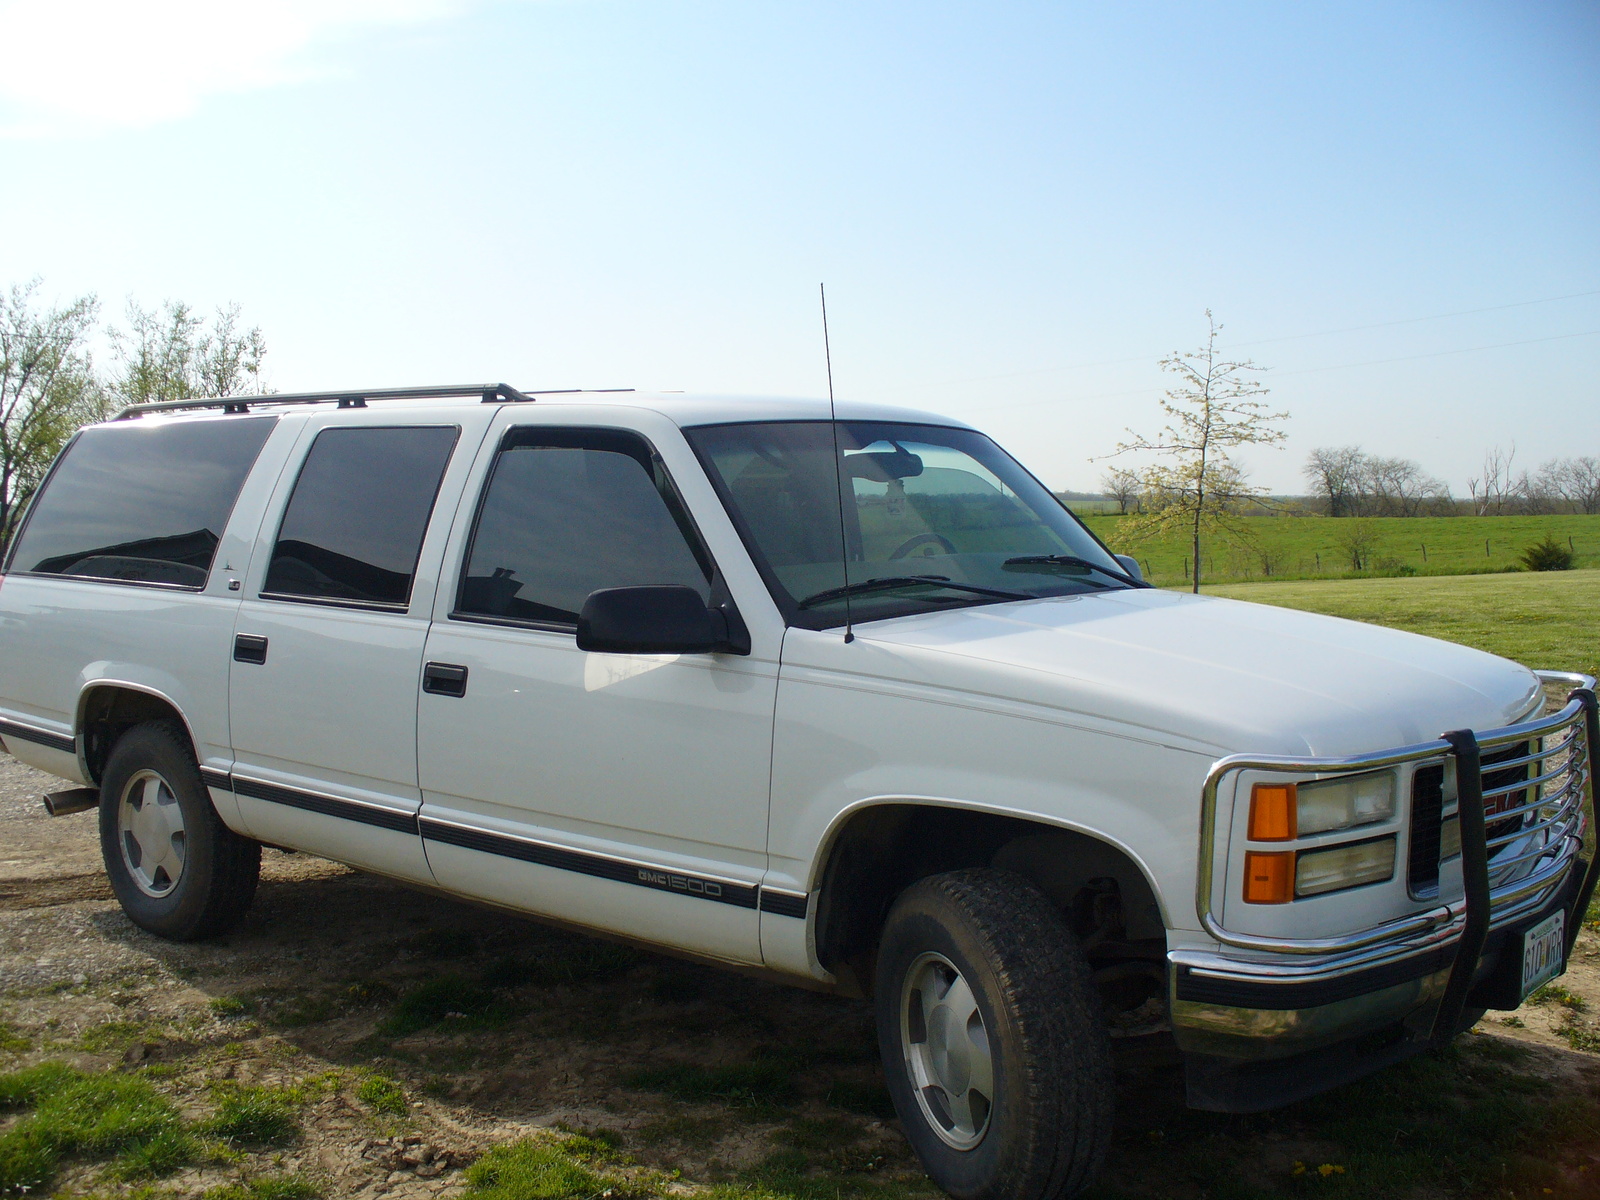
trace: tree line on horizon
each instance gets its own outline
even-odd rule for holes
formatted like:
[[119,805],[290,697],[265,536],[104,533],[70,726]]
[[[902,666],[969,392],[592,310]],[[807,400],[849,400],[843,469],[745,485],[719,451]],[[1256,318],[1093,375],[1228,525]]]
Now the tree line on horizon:
[[[1331,517],[1508,516],[1513,515],[1600,514],[1600,454],[1551,459],[1534,470],[1515,469],[1516,448],[1495,447],[1485,453],[1481,471],[1468,480],[1469,496],[1456,498],[1446,482],[1430,475],[1415,460],[1370,454],[1357,445],[1313,449],[1301,470],[1310,488],[1304,496],[1250,498],[1243,511],[1265,514],[1281,511],[1285,501],[1300,504],[1301,510]],[[1118,467],[1103,474],[1100,494],[1071,493],[1071,498],[1104,498],[1116,503],[1119,514],[1138,513],[1150,502],[1141,472]]]

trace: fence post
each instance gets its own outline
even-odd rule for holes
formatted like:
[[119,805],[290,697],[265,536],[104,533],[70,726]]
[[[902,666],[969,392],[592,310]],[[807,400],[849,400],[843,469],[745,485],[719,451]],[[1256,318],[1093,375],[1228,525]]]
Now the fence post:
[[1425,544],[1422,544],[1420,548],[1421,548],[1422,558],[1424,563],[1428,562],[1427,561],[1427,552]]

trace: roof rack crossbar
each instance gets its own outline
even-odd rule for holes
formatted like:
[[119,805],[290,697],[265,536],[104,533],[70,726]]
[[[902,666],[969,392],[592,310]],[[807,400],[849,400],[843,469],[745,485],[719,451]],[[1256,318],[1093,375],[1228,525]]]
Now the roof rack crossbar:
[[513,402],[531,402],[533,397],[504,383],[490,384],[454,385],[296,393],[276,393],[152,402],[130,405],[117,414],[117,420],[128,419],[154,412],[217,409],[227,413],[246,413],[254,405],[336,404],[342,408],[366,407],[369,401],[396,399],[425,399],[478,396],[486,403]]

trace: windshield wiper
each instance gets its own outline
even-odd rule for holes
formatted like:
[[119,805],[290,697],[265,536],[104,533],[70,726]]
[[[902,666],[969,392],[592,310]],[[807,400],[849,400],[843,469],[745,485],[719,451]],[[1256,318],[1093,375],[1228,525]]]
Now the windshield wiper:
[[877,591],[916,585],[939,587],[1007,600],[1037,599],[1034,595],[953,582],[944,575],[926,575],[879,577],[817,592],[799,601],[798,607],[803,609],[832,600]]
[[1014,557],[1003,561],[1003,567],[1042,565],[1074,566],[1097,572],[1133,587],[1140,587],[1140,583],[1125,573],[1108,568],[1088,560],[1073,555],[1046,554]]

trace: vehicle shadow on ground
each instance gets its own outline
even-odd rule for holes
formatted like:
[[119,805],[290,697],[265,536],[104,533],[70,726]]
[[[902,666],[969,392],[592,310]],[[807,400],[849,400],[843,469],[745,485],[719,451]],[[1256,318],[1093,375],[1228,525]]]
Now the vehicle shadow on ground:
[[[152,958],[192,988],[208,1024],[193,1036],[210,1044],[282,1040],[317,1064],[381,1073],[398,1081],[415,1106],[412,1119],[492,1141],[507,1127],[554,1124],[611,1138],[640,1162],[698,1181],[773,1177],[810,1183],[760,1195],[931,1196],[895,1123],[880,1069],[869,1004],[788,987],[621,946],[398,885],[314,859],[270,853],[255,906],[243,926],[219,942],[175,946],[144,935],[112,909],[94,918],[104,936]],[[1102,1197],[1451,1196],[1600,1194],[1600,1065],[1592,1058],[1471,1034],[1446,1053],[1427,1055],[1357,1084],[1273,1113],[1237,1117],[1187,1111],[1180,1071],[1159,1055],[1124,1055],[1119,1064],[1119,1131],[1106,1169],[1091,1195]]]
[[321,1061],[391,1075],[427,1106],[443,1105],[456,1120],[484,1129],[526,1123],[608,1131],[641,1161],[698,1176],[736,1173],[809,1140],[808,1161],[850,1172],[916,1172],[896,1127],[879,1066],[870,1005],[812,993],[558,929],[305,858],[273,855],[248,919],[223,940],[189,945],[166,943],[135,929],[114,909],[95,917],[102,935],[147,955],[198,992],[218,1024],[210,1040],[272,1035]]

